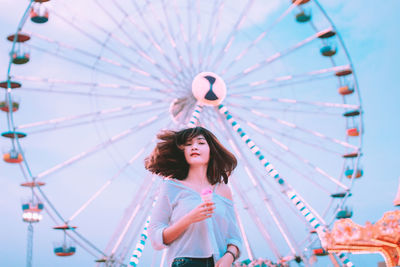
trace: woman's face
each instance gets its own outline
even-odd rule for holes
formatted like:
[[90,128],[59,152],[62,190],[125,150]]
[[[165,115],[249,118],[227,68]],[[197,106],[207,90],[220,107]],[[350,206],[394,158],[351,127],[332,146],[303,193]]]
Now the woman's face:
[[184,152],[185,158],[187,162],[190,166],[201,165],[207,165],[209,161],[210,153],[210,149],[208,144],[206,140],[203,135],[199,135],[190,140],[187,141],[184,146]]

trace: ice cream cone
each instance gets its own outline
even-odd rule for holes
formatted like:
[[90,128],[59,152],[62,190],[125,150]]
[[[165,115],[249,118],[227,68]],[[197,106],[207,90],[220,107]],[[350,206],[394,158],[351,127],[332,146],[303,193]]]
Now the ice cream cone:
[[203,202],[212,202],[212,193],[213,193],[211,189],[210,188],[207,188],[203,189],[201,193],[201,197]]

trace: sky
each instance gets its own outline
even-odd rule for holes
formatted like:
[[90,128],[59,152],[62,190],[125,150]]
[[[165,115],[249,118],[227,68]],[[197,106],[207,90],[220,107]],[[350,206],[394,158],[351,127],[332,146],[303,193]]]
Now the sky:
[[[400,162],[400,157],[397,151],[400,146],[399,136],[400,128],[400,107],[397,103],[400,95],[397,85],[400,81],[398,73],[400,63],[400,55],[397,51],[400,44],[400,38],[398,34],[398,24],[395,14],[400,7],[400,2],[393,0],[386,1],[379,7],[372,1],[343,1],[321,0],[321,4],[332,20],[341,35],[350,54],[356,71],[362,100],[364,126],[362,166],[365,174],[356,184],[352,190],[351,205],[354,212],[352,220],[363,226],[367,221],[375,222],[381,218],[385,212],[396,209],[393,205],[399,182],[400,173],[396,167]],[[22,223],[20,205],[28,195],[19,185],[23,180],[19,167],[0,162],[0,206],[3,212],[3,221],[0,234],[0,261],[7,266],[21,266],[25,264],[26,238],[26,224]],[[48,218],[35,227],[33,266],[70,266],[66,259],[57,259],[51,252],[53,241],[62,240],[62,235],[58,233],[48,234],[45,228],[53,226]],[[10,1],[0,0],[0,5],[9,7],[2,9],[0,18],[1,22],[0,35],[5,36],[15,31],[27,1]],[[40,151],[50,167],[59,159],[74,155],[78,151],[59,140],[55,151],[45,150],[44,140],[37,136],[25,145],[27,151]],[[113,200],[122,201],[135,191],[130,191],[129,187],[134,186],[138,181],[125,175],[119,182],[124,189],[119,193],[111,192],[101,199],[101,205],[107,206],[108,197],[120,196]],[[63,175],[71,175],[71,180],[56,181],[52,176],[48,181],[50,189],[55,187],[66,188],[72,183],[77,187],[76,194],[86,195],[84,190],[92,190],[82,186],[82,181],[73,177],[73,172],[66,171]],[[374,266],[383,259],[375,255],[351,255],[350,258],[356,266]],[[4,79],[7,70],[10,45],[4,38],[0,45],[0,73]],[[101,176],[100,170],[96,170],[96,160],[104,160],[97,158],[93,161],[77,167],[82,169],[82,176]],[[102,132],[96,138],[71,131],[71,135],[78,134],[80,142],[91,144],[92,139],[101,139]],[[75,256],[75,265],[88,259],[83,253]],[[118,152],[125,153],[118,147],[111,153],[118,167]],[[80,107],[86,104],[77,99],[69,108]],[[101,131],[106,132],[105,137],[113,134],[110,129],[99,126]],[[1,132],[6,130],[6,121],[2,118],[0,126]],[[49,143],[57,143],[57,134],[45,141]],[[7,140],[1,140],[2,151],[8,148]],[[40,163],[41,157],[31,158],[32,165]],[[115,166],[105,170],[109,176],[115,172]],[[22,99],[22,104],[35,108],[26,99]],[[39,103],[43,99],[32,97],[32,102]],[[321,260],[316,266],[326,266],[326,261]],[[31,122],[28,117],[20,119],[22,123]],[[146,138],[146,132],[138,136],[141,140]],[[101,217],[95,221],[98,225],[103,223]],[[29,72],[29,66],[24,70],[20,67],[18,71]],[[64,197],[65,202],[71,201],[75,198]],[[46,168],[35,168],[35,173],[39,172]],[[73,211],[65,207],[65,212],[69,214]],[[93,110],[93,106],[88,106],[87,111]],[[254,21],[262,21],[256,15]],[[63,70],[72,76],[77,74]],[[85,13],[88,7],[79,11]],[[273,3],[269,8],[275,10]],[[147,261],[152,256],[146,255]],[[104,241],[98,242],[105,246]],[[66,31],[64,36],[69,37]],[[67,96],[64,101],[70,100]],[[133,169],[131,174],[137,170]]]

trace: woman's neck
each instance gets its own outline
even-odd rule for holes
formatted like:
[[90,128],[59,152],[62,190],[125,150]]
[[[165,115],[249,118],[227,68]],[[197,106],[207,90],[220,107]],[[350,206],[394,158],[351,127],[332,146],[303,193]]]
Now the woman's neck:
[[187,178],[184,180],[189,183],[201,186],[204,185],[208,185],[210,184],[207,178],[207,165],[200,165],[196,166],[190,166],[189,169]]

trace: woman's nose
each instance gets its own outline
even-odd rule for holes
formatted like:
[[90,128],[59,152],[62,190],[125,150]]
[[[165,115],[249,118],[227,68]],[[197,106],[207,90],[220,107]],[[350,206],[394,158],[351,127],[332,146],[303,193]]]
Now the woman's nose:
[[198,144],[194,143],[193,142],[191,149],[193,150],[197,150],[198,148]]

